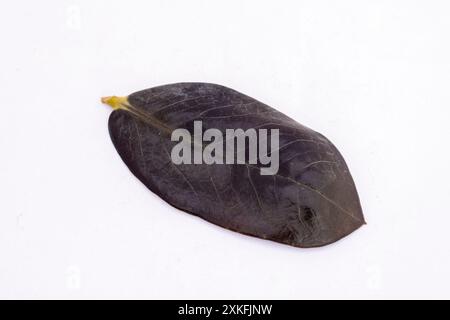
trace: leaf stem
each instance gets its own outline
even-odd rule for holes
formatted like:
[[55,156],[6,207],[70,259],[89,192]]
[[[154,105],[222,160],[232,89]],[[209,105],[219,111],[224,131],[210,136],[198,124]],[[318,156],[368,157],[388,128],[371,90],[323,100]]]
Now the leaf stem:
[[119,109],[123,109],[127,110],[129,108],[127,108],[129,104],[128,101],[128,97],[108,96],[107,97],[103,97],[101,98],[101,102],[110,106],[115,110]]

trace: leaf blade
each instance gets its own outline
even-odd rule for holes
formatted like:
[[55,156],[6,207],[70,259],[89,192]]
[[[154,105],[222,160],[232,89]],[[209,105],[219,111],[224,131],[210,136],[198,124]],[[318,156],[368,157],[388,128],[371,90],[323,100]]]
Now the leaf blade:
[[[333,144],[324,137],[265,104],[231,89],[213,84],[195,83],[181,83],[147,89],[128,96],[129,110],[114,110],[110,117],[109,126],[111,138],[119,154],[130,169],[150,190],[175,207],[233,231],[299,247],[315,247],[332,243],[349,234],[365,223],[355,186],[345,161]],[[236,128],[278,128],[280,132],[280,169],[274,177],[254,174],[259,165],[176,165],[171,162],[169,151],[174,144],[170,139],[170,132],[179,127],[187,128],[192,134],[194,120],[202,120],[204,129],[215,128],[222,130]]]

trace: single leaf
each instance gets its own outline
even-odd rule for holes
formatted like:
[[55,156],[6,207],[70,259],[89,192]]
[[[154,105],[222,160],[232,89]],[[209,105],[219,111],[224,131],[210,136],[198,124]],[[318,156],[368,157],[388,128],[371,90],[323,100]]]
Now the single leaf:
[[[333,144],[322,135],[300,124],[278,111],[252,98],[224,86],[204,83],[179,83],[156,87],[134,93],[126,97],[108,97],[101,100],[115,108],[109,119],[109,132],[114,145],[123,160],[134,175],[152,191],[173,206],[220,226],[240,233],[299,247],[315,247],[330,244],[351,233],[365,223],[355,185],[344,160]],[[261,164],[174,164],[171,159],[171,150],[179,142],[171,140],[171,133],[178,128],[185,128],[193,135],[195,120],[202,120],[203,129],[216,128],[223,132],[227,129],[279,129],[279,171],[273,175],[261,175]]]

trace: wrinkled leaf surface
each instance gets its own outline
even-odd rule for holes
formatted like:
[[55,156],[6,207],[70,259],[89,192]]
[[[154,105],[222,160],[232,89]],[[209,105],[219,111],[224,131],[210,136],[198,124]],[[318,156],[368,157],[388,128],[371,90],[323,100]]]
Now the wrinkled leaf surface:
[[[123,160],[134,175],[152,191],[173,206],[225,228],[245,234],[298,247],[315,247],[332,243],[347,235],[365,223],[355,186],[346,163],[334,145],[322,135],[302,125],[278,111],[252,98],[224,86],[202,83],[180,83],[156,87],[131,94],[128,98],[129,110],[117,109],[109,117],[109,132],[114,145]],[[177,128],[185,128],[193,133],[193,120],[203,120],[203,129],[216,128],[223,132],[227,129],[247,129],[252,128],[279,129],[280,141],[279,156],[281,161],[277,175],[260,175],[259,165],[243,164],[227,165],[187,164],[175,165],[170,158],[171,149],[177,142],[171,142],[171,131]]]

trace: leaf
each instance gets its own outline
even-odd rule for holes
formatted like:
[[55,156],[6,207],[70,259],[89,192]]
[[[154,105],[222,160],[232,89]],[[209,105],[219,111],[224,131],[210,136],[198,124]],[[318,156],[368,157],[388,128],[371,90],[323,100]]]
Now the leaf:
[[[125,98],[109,97],[102,99],[115,109],[109,117],[109,132],[114,145],[124,162],[135,176],[151,190],[171,205],[222,227],[245,234],[298,247],[315,247],[330,244],[351,233],[365,223],[356,189],[346,163],[334,145],[322,135],[300,124],[278,111],[252,98],[231,89],[219,85],[203,83],[180,83],[156,87],[134,93]],[[261,164],[174,164],[171,160],[171,150],[178,141],[171,141],[171,133],[178,128],[186,128],[193,135],[193,124],[197,119],[202,121],[203,129],[216,128],[223,132],[227,129],[279,129],[279,171],[274,175],[260,175]]]

